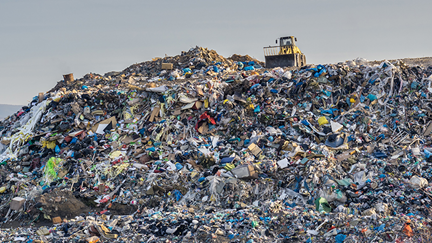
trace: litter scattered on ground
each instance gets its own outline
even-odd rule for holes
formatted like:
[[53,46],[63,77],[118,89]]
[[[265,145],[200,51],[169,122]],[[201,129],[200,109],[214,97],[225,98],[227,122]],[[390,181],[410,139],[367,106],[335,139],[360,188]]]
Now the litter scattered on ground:
[[409,66],[400,61],[375,63],[362,59],[333,64],[305,66],[299,69],[287,68],[264,69],[264,64],[248,56],[222,57],[212,50],[196,47],[178,56],[161,58],[131,66],[120,72],[112,72],[102,75],[91,73],[77,80],[68,75],[48,92],[40,94],[18,112],[1,121],[0,168],[0,238],[2,242],[324,242],[431,242],[430,209],[432,196],[431,97],[432,67]]

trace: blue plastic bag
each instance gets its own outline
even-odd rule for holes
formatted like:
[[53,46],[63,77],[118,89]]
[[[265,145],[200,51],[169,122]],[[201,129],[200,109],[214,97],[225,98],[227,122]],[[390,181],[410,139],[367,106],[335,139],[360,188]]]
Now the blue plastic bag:
[[240,69],[240,70],[244,68],[244,64],[242,62],[238,62],[237,65],[238,65],[238,69]]
[[234,159],[234,157],[226,157],[221,159],[221,164],[231,163]]
[[183,167],[180,163],[176,163],[175,165],[177,169],[177,170],[181,170]]
[[371,101],[373,101],[377,99],[376,95],[370,94],[366,97]]
[[255,113],[259,113],[260,111],[260,106],[258,105],[254,110]]
[[428,158],[432,155],[432,152],[431,154],[428,150],[424,149],[425,157]]
[[347,236],[343,234],[338,234],[335,238],[336,243],[341,243],[345,240]]
[[176,201],[179,201],[181,199],[182,195],[180,191],[176,190],[174,190],[173,193],[176,199]]

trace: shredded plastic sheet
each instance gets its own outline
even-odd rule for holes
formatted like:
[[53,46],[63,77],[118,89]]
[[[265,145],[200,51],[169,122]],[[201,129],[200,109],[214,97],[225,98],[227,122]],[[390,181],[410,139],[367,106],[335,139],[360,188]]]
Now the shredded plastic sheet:
[[57,179],[57,174],[60,163],[63,161],[61,158],[51,157],[47,162],[45,167],[44,168],[44,180],[43,180],[45,184],[48,184]]
[[44,147],[45,149],[45,147],[49,149],[54,149],[56,146],[56,141],[41,141],[43,149]]
[[121,173],[128,168],[131,164],[129,163],[125,163],[125,162],[113,165],[108,161],[105,161],[105,162],[98,164],[95,168],[94,172],[97,174],[101,174],[107,177],[108,178],[113,179],[115,178]]
[[210,181],[210,185],[209,190],[211,196],[210,197],[210,201],[217,203],[215,204],[219,203],[220,199],[220,194],[225,184],[222,178],[216,176],[209,180]]
[[32,107],[31,111],[29,113],[29,120],[27,116],[25,116],[22,119],[27,121],[25,125],[20,128],[19,127],[19,131],[7,139],[11,141],[8,149],[6,149],[0,157],[0,160],[13,159],[17,157],[18,148],[25,143],[28,139],[32,137],[34,128],[41,118],[46,109],[47,105],[51,102],[48,100],[44,100],[36,106]]
[[186,205],[191,202],[194,202],[195,200],[195,196],[198,194],[192,191],[190,189],[181,199],[179,202],[179,205]]

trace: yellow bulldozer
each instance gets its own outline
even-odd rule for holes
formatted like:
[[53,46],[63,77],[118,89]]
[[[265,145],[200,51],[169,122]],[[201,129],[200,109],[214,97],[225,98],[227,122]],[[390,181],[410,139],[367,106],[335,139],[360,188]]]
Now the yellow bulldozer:
[[[293,36],[289,36],[285,37],[279,37],[279,46],[274,46],[264,47],[265,63],[266,68],[283,67],[300,67],[306,65],[306,58],[305,56],[296,45],[297,38]],[[278,40],[276,40],[276,44],[278,44]]]

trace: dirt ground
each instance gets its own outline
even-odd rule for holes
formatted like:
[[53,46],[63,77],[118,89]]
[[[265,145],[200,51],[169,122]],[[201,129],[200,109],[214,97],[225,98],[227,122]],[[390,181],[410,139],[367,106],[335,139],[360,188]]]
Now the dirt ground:
[[[78,216],[87,216],[89,213],[94,214],[99,213],[105,209],[105,204],[98,205],[93,201],[97,198],[95,196],[89,197],[75,197],[71,191],[56,189],[48,193],[42,195],[36,199],[37,203],[35,207],[30,208],[26,217],[21,217],[0,226],[2,228],[12,228],[21,226],[28,227],[31,223],[35,226],[48,226],[53,224],[51,219],[58,216],[64,219],[72,219]],[[136,205],[127,205],[114,202],[108,210],[111,215],[129,215],[135,212],[138,208]]]
[[401,60],[407,64],[409,65],[422,66],[432,66],[432,57],[423,57],[419,58],[410,58],[398,59]]
[[[432,66],[432,57],[423,57],[419,58],[405,58],[388,60],[388,61],[393,62],[398,61],[398,60],[402,61],[406,64],[410,66],[423,66],[425,67]],[[383,62],[385,60],[376,61],[378,60],[373,61],[369,60],[369,63],[372,64],[379,64]]]
[[81,214],[86,213],[91,211],[91,209],[73,195],[71,191],[65,191],[55,190],[50,193],[43,194],[38,201],[43,204],[42,207],[43,208],[42,212],[51,216],[52,217],[60,216],[62,218],[67,218],[69,219]]
[[238,62],[246,62],[253,61],[261,65],[262,66],[264,66],[264,62],[258,60],[253,58],[248,55],[242,56],[243,55],[233,54],[231,57],[227,58],[227,59]]

